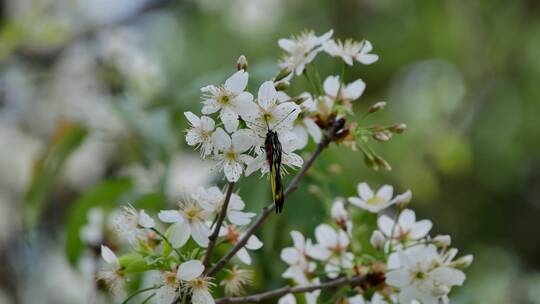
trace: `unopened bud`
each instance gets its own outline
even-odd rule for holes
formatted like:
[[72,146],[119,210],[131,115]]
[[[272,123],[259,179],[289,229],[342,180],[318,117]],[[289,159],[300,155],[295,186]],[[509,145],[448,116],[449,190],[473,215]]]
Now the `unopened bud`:
[[237,70],[242,70],[247,71],[248,67],[248,63],[247,59],[244,55],[240,55],[237,61]]
[[386,102],[382,101],[379,101],[368,108],[368,113],[370,114],[378,111],[383,109],[386,105]]
[[306,96],[296,96],[291,98],[292,102],[296,103],[297,104],[301,104],[309,98]]
[[370,241],[370,242],[374,249],[378,250],[382,250],[384,248],[386,240],[384,236],[381,231],[377,230],[374,230],[371,236]]
[[386,130],[381,131],[377,132],[376,132],[372,135],[374,139],[378,141],[385,142],[390,140],[392,136],[392,133]]
[[390,127],[389,126],[389,130],[394,133],[399,134],[403,133],[407,127],[408,126],[404,123],[399,123],[394,125]]
[[364,154],[364,161],[367,166],[374,170],[378,170],[378,166],[375,162],[374,158],[370,155],[366,154]]
[[393,170],[392,169],[388,162],[381,157],[379,156],[375,156],[374,161],[376,165],[384,170],[389,171]]
[[282,69],[281,69],[278,74],[274,79],[276,82],[281,80],[285,78],[291,74],[292,72],[293,71],[289,68],[287,67]]
[[438,235],[432,239],[433,243],[433,244],[438,247],[446,247],[450,246],[451,242],[451,238],[450,235]]
[[287,89],[290,85],[290,82],[288,80],[284,79],[279,81],[278,81],[274,83],[274,86],[277,91],[283,91]]
[[473,259],[473,255],[466,255],[456,260],[450,264],[452,267],[463,270],[469,267],[472,263],[474,258]]
[[313,184],[312,184],[308,186],[308,192],[313,195],[315,196],[319,196],[321,195],[321,191],[320,189],[317,185]]
[[336,163],[334,163],[328,166],[328,172],[332,174],[340,174],[342,171],[342,169],[340,165]]

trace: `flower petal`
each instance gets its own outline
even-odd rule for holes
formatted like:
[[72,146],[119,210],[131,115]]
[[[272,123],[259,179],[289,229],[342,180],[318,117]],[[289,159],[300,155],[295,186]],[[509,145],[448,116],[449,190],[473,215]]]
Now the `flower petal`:
[[190,227],[185,220],[184,221],[182,217],[182,220],[174,224],[171,229],[168,238],[174,248],[178,248],[183,246],[188,240],[191,234],[191,230]]
[[208,227],[204,222],[200,221],[192,221],[191,226],[192,234],[193,238],[199,246],[206,248],[208,246],[210,231]]
[[104,245],[101,245],[101,255],[103,259],[107,263],[115,266],[119,266],[119,262],[117,257],[113,251],[108,247]]
[[362,200],[366,201],[370,199],[374,196],[374,194],[372,190],[367,183],[363,182],[363,183],[358,184],[357,190],[359,195]]
[[220,114],[220,118],[224,125],[225,129],[229,132],[235,132],[238,127],[239,123],[238,118],[238,114],[231,109],[227,107],[222,110]]
[[212,142],[215,147],[220,151],[224,151],[228,150],[231,146],[231,139],[229,135],[221,128],[217,128],[215,132],[212,135]]
[[260,87],[258,93],[258,102],[261,107],[265,110],[268,110],[276,104],[277,98],[277,92],[272,81],[265,81]]
[[248,81],[249,76],[248,72],[247,72],[243,70],[239,70],[226,80],[225,85],[224,84],[225,88],[226,89],[231,92],[238,93],[242,92],[246,88]]
[[174,223],[178,222],[182,220],[182,216],[180,214],[177,210],[163,210],[158,213],[158,217],[162,222],[167,223]]
[[201,261],[197,260],[191,260],[181,264],[178,268],[177,273],[177,279],[185,281],[192,281],[198,277],[202,274],[204,270],[204,266]]

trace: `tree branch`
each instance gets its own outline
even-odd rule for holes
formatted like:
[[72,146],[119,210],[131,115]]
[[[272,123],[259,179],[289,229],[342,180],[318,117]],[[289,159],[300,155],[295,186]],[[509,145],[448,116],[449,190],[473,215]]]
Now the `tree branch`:
[[247,296],[237,297],[226,297],[216,300],[216,304],[237,303],[255,303],[267,299],[280,297],[290,293],[298,293],[311,292],[315,290],[333,288],[348,285],[356,286],[361,285],[369,279],[368,275],[364,276],[358,276],[337,278],[320,284],[300,287],[289,287],[289,286],[261,293]]
[[213,252],[219,233],[219,231],[227,213],[228,207],[232,193],[235,183],[230,181],[219,216],[215,224],[214,229],[212,233],[209,237],[209,241],[206,254],[203,263],[205,270],[207,270],[211,260]]
[[[336,120],[327,131],[308,161],[306,161],[301,169],[289,184],[284,193],[285,197],[297,189],[300,181],[305,175],[308,170],[313,164],[315,160],[320,154],[336,137],[337,132],[343,127],[343,122],[339,120]],[[237,244],[210,269],[207,273],[208,276],[212,276],[222,269],[234,256],[240,249],[244,247],[248,240],[254,233],[266,220],[276,207],[274,203],[264,207],[261,214],[254,224],[246,231],[244,235]]]

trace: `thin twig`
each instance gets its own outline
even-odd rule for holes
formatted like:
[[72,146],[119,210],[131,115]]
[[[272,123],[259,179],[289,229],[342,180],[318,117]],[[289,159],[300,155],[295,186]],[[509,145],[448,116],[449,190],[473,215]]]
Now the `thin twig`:
[[300,287],[285,287],[261,293],[247,296],[237,297],[226,297],[216,300],[216,304],[237,303],[256,303],[266,299],[275,298],[283,296],[290,293],[298,293],[311,292],[316,290],[332,288],[348,285],[356,286],[361,284],[367,280],[368,276],[354,276],[352,277],[344,277],[335,279],[319,284]]
[[[254,233],[266,220],[276,207],[274,203],[273,203],[264,207],[259,217],[253,225],[246,231],[244,235],[233,248],[214,265],[207,273],[208,276],[212,276],[222,269],[235,255],[240,249],[244,247],[248,240]],[[328,130],[309,159],[304,164],[302,168],[289,184],[284,193],[285,197],[296,190],[298,187],[299,183],[309,169],[313,164],[315,160],[326,147],[335,139],[336,133],[340,127],[337,121]]]
[[160,231],[153,227],[149,229],[151,230],[160,236],[162,239],[164,241],[175,251],[179,258],[180,257],[182,256],[180,252],[179,252],[177,248],[175,248],[165,235],[160,232]]
[[214,229],[212,233],[209,237],[209,241],[206,254],[203,263],[205,270],[208,270],[212,256],[215,245],[219,234],[219,231],[227,213],[228,207],[232,193],[235,184],[234,182],[230,182],[225,196],[219,216],[216,221]]

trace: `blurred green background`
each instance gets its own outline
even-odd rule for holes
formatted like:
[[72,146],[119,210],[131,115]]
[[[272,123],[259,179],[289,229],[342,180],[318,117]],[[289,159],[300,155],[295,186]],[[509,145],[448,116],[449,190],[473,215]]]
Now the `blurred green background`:
[[[212,0],[190,1],[145,0],[3,0],[0,11],[0,303],[79,303],[111,301],[96,291],[93,273],[96,260],[91,247],[82,243],[79,230],[87,221],[87,211],[95,206],[107,212],[126,202],[155,211],[173,203],[200,185],[224,181],[184,143],[183,131],[186,127],[183,111],[200,112],[200,86],[221,82],[235,70],[235,62],[240,53],[248,56],[251,90],[274,75],[280,51],[276,41],[310,28],[320,34],[333,27],[336,38],[370,39],[380,60],[374,65],[355,67],[348,80],[363,78],[368,88],[354,108],[359,114],[376,101],[386,100],[388,107],[361,124],[406,122],[407,132],[375,147],[393,166],[392,172],[373,172],[364,165],[361,153],[334,146],[322,156],[297,193],[291,196],[283,216],[275,217],[257,234],[266,245],[255,256],[255,292],[287,283],[279,277],[286,266],[278,258],[281,248],[291,243],[288,231],[294,228],[312,237],[313,228],[328,215],[331,197],[354,195],[357,182],[366,181],[375,187],[389,182],[400,192],[410,188],[414,195],[413,206],[419,217],[433,220],[435,233],[450,234],[461,252],[476,255],[465,285],[452,293],[452,303],[540,303],[540,73],[540,2],[533,0],[511,1],[313,0]],[[240,182],[239,188],[249,210],[257,211],[269,201],[267,180],[253,176]],[[325,55],[320,55],[323,74],[339,74],[339,67]],[[373,224],[373,219],[360,213],[354,223],[367,232]],[[306,84],[300,79],[292,91]],[[367,235],[354,241],[365,244]]]

